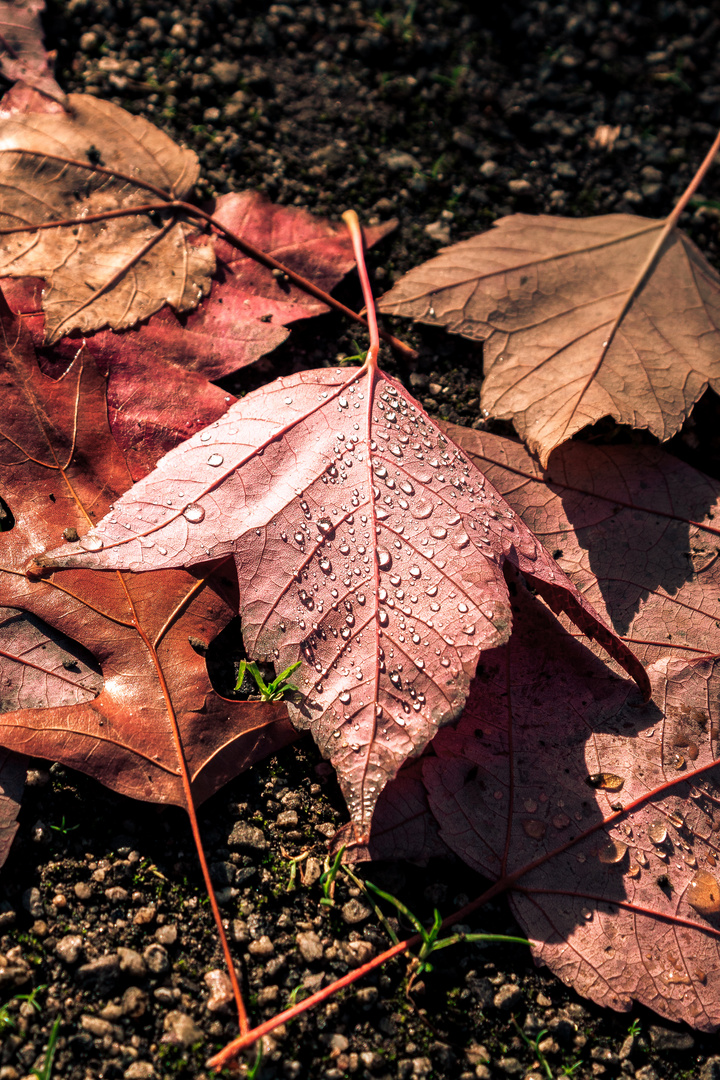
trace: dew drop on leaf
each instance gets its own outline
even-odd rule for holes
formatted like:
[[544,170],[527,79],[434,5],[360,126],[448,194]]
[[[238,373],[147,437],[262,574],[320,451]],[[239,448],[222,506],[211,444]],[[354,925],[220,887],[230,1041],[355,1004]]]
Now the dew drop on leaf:
[[207,464],[212,467],[217,467],[223,464],[224,459],[222,455],[218,454],[212,454],[208,459]]
[[334,526],[331,520],[327,518],[320,518],[317,523],[317,527],[319,531],[323,536],[330,537],[334,532]]
[[628,849],[624,843],[613,839],[610,843],[602,847],[598,853],[599,862],[606,864],[615,864],[621,861],[624,857]]
[[339,701],[344,704],[348,704],[351,700],[351,695],[349,691],[344,691],[339,694]]
[[592,788],[611,791],[620,791],[624,785],[624,778],[612,773],[603,772],[604,773],[589,774],[586,779],[586,783]]
[[435,539],[445,539],[447,536],[447,530],[443,527],[435,527],[430,530],[430,535]]
[[527,836],[533,839],[539,840],[544,837],[546,830],[546,825],[543,821],[536,819],[523,820],[522,825],[523,829]]
[[664,822],[658,819],[654,821],[648,826],[647,831],[648,837],[654,844],[659,845],[665,842],[667,835],[667,828]]
[[205,517],[205,510],[200,504],[190,504],[184,508],[183,516],[191,523],[200,523]]
[[453,541],[453,546],[456,550],[460,550],[467,546],[470,542],[470,539],[466,532],[463,531],[456,536]]
[[713,875],[701,869],[693,877],[688,887],[686,895],[689,904],[700,914],[704,916],[714,915],[720,913],[720,885]]
[[414,494],[414,489],[411,483],[404,481],[399,484],[400,488],[405,494],[410,495]]
[[414,518],[419,519],[425,519],[431,516],[433,512],[433,505],[427,500],[420,500],[411,507],[411,513]]
[[386,549],[382,548],[376,548],[376,556],[378,564],[381,569],[389,569],[392,563],[392,557]]
[[79,541],[79,545],[86,550],[91,551],[98,551],[102,549],[103,545],[103,540],[96,536],[89,535],[82,537]]

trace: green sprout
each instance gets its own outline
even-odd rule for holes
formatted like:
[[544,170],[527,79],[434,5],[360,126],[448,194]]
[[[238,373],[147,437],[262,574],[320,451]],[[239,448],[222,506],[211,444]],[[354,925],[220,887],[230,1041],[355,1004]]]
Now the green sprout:
[[362,350],[361,346],[355,339],[351,339],[351,344],[355,352],[353,355],[345,356],[338,360],[338,362],[342,367],[356,361],[364,365],[367,355],[367,350]]
[[457,932],[439,940],[439,934],[442,927],[442,917],[437,909],[434,910],[433,922],[430,928],[426,929],[415,915],[400,900],[375,886],[372,882],[366,881],[365,886],[375,894],[393,905],[412,925],[422,940],[422,945],[417,959],[418,963],[408,987],[408,992],[413,981],[422,974],[434,970],[428,958],[437,951],[462,942],[478,943],[501,942],[529,945],[529,940],[511,935]]
[[38,1068],[31,1071],[29,1075],[35,1076],[40,1080],[50,1080],[52,1072],[53,1063],[57,1047],[57,1042],[62,1018],[58,1016],[55,1021],[51,1030],[45,1054],[42,1068]]
[[256,662],[243,660],[239,664],[237,680],[235,690],[240,690],[247,671],[253,676],[263,702],[269,702],[282,700],[284,695],[289,691],[293,694],[301,694],[299,688],[286,680],[301,665],[302,661],[298,661],[290,665],[271,682],[266,684]]
[[628,1029],[628,1035],[633,1037],[637,1037],[640,1033],[641,1026],[641,1022],[639,1018],[635,1018],[632,1022]]
[[78,824],[71,826],[66,824],[64,815],[63,814],[60,825],[50,825],[49,828],[54,831],[56,831],[62,835],[67,836],[69,832],[73,831],[79,828]]
[[334,894],[337,875],[340,868],[342,857],[346,849],[346,845],[343,845],[338,851],[332,864],[330,862],[329,857],[326,858],[324,870],[319,880],[319,883],[323,891],[323,897],[319,903],[328,906],[334,906]]
[[262,1040],[259,1040],[256,1045],[255,1059],[252,1065],[248,1065],[246,1074],[247,1080],[255,1080],[258,1075],[262,1062],[263,1053]]

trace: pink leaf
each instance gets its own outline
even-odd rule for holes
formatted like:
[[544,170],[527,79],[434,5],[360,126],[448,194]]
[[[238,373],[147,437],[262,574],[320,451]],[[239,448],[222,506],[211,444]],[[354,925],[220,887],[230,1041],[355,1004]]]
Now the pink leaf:
[[504,566],[514,566],[527,576],[553,610],[565,612],[582,631],[594,637],[647,689],[646,672],[624,644],[603,624],[519,518],[395,380],[366,369],[318,370],[280,379],[234,404],[221,419],[168,454],[150,475],[135,485],[88,535],[40,557],[42,566],[143,570],[187,566],[233,553],[237,565],[244,641],[249,657],[273,661],[278,672],[299,658],[306,662],[294,678],[305,698],[289,708],[297,727],[311,728],[321,750],[335,764],[359,839],[366,838],[377,797],[408,757],[418,755],[441,726],[459,717],[480,654],[508,640],[511,616]]

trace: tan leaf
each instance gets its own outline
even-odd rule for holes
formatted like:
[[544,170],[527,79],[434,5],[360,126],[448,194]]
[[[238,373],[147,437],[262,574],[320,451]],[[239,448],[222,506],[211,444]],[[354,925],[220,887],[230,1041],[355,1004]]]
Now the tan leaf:
[[720,387],[720,278],[692,242],[668,222],[621,214],[581,219],[517,214],[500,220],[492,230],[443,250],[437,257],[408,273],[378,304],[384,313],[409,316],[485,342],[481,407],[491,415],[513,421],[519,434],[546,466],[551,451],[587,425],[607,415],[667,440],[675,433],[707,386]]
[[[200,171],[197,158],[141,117],[133,116],[111,103],[82,95],[69,95],[71,113],[0,113],[0,181],[3,193],[0,228],[13,229],[24,225],[37,226],[188,197]],[[37,276],[48,282],[43,299],[48,343],[76,329],[86,333],[108,325],[119,330],[134,325],[168,303],[177,311],[191,311],[208,291],[216,260],[210,244],[190,244],[191,225],[177,218],[175,214],[133,213],[86,224],[0,234],[0,273],[13,277]]]

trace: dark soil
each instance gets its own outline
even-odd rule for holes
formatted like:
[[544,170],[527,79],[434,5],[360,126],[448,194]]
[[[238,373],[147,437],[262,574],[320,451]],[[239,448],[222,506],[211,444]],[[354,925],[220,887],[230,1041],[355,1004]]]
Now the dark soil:
[[[667,212],[701,161],[720,121],[720,2],[700,6],[667,0],[557,4],[530,0],[480,5],[456,2],[241,3],[222,0],[164,6],[152,0],[72,0],[53,4],[47,22],[49,45],[59,49],[58,76],[65,89],[100,95],[150,119],[199,153],[205,171],[201,197],[251,186],[275,199],[333,217],[353,206],[366,222],[397,216],[398,231],[371,255],[378,292],[443,244],[469,237],[511,211],[582,215],[622,211],[658,216]],[[53,1074],[72,1080],[206,1077],[205,1059],[237,1032],[218,976],[205,975],[223,967],[187,824],[181,812],[121,800],[85,778],[55,766],[32,771],[17,842],[3,873],[0,920],[0,1080],[18,1080],[39,1064],[54,1020],[61,1019]],[[266,1040],[258,1077],[384,1080],[568,1076],[649,1080],[720,1079],[716,1039],[666,1025],[642,1008],[624,1016],[597,1009],[534,964],[521,946],[463,946],[440,954],[435,969],[406,997],[407,962],[399,960]],[[346,819],[332,775],[306,740],[236,781],[203,807],[203,833],[256,1020],[272,1015],[294,998],[327,983],[386,947],[387,936],[350,881],[338,875],[333,905],[324,904],[319,881],[328,837]],[[395,328],[421,351],[413,369],[386,355],[384,361],[438,417],[478,426],[479,347],[441,333]],[[436,906],[446,916],[483,890],[483,881],[458,862],[373,867],[369,874],[427,922]],[[279,353],[226,382],[238,394],[287,369],[334,363],[338,354],[352,353],[355,331],[332,315],[294,332]],[[716,397],[708,393],[670,449],[720,476],[720,429]],[[712,262],[718,263],[718,208],[694,205],[681,222]],[[471,929],[517,933],[504,900],[480,912]],[[599,124],[619,128],[612,151],[593,141]],[[604,424],[595,434],[607,439],[647,438]],[[359,307],[358,287],[348,282],[342,297]],[[710,175],[703,195],[715,198],[716,178]],[[304,855],[291,888],[292,858]],[[17,997],[41,986],[33,1002]]]

